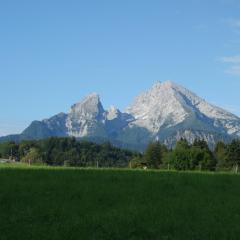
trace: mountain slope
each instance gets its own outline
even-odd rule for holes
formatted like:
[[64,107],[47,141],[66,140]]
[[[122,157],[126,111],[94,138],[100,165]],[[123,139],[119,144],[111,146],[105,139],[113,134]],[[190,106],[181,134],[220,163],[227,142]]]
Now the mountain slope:
[[53,136],[67,136],[67,131],[66,124],[67,114],[63,113],[61,113],[54,116],[49,119],[46,119],[42,121],[33,121],[28,128],[27,128],[23,131],[21,135],[25,136],[28,139],[40,139]]
[[207,102],[186,89],[170,81],[163,82],[165,83],[158,82],[148,91],[136,98],[134,102],[127,110],[128,113],[134,116],[136,120],[133,124],[139,126],[146,128],[153,133],[157,133],[164,129],[182,124],[186,122],[187,127],[199,130],[205,130],[209,129],[219,131],[223,133],[240,135],[240,118],[222,109],[212,105]]
[[150,133],[150,140],[160,140],[169,146],[173,146],[179,138],[186,138],[189,142],[193,142],[195,138],[205,139],[212,147],[217,141],[221,140],[230,141],[231,139],[240,135],[240,118],[222,109],[212,105],[185,88],[170,81],[155,83],[151,89],[143,93],[137,97],[126,111],[136,119],[130,124],[130,128],[147,129]]

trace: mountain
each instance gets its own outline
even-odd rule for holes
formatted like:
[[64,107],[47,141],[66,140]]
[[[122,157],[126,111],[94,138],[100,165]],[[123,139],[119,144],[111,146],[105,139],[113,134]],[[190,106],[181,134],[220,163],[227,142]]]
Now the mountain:
[[97,94],[93,93],[85,98],[84,100],[72,106],[69,114],[68,115],[66,123],[67,130],[67,134],[70,136],[79,137],[79,138],[87,136],[105,136],[106,134],[104,129],[105,121],[105,110],[104,110],[99,97]]
[[210,104],[187,89],[171,81],[162,82],[158,81],[148,90],[137,97],[124,113],[112,106],[107,110],[104,109],[100,100],[99,95],[95,93],[91,94],[72,106],[68,114],[61,113],[51,118],[40,121],[35,121],[19,135],[13,135],[0,138],[0,141],[30,139],[40,139],[52,136],[73,136],[80,139],[89,139],[95,141],[110,141],[116,145],[141,150],[145,148],[149,141],[159,140],[170,147],[174,146],[177,140],[184,138],[191,142],[197,139],[203,139],[207,141],[210,147],[213,147],[217,141],[223,141],[227,142],[240,136],[240,118],[220,108]]
[[42,121],[33,121],[28,128],[25,129],[22,133],[22,135],[29,139],[33,138],[36,139],[40,139],[53,136],[67,136],[66,132],[67,130],[66,124],[66,120],[68,115],[64,113],[60,113],[48,119],[46,119]]
[[240,136],[240,118],[218,107],[212,105],[185,88],[171,81],[162,82],[157,81],[151,89],[143,93],[135,99],[132,105],[127,109],[127,113],[131,114],[136,120],[130,124],[130,127],[147,129],[152,139],[157,139],[164,142],[168,145],[173,146],[178,139],[182,138],[186,138],[189,142],[193,142],[195,138],[205,139],[212,147],[217,141],[221,140],[228,141],[235,137]]

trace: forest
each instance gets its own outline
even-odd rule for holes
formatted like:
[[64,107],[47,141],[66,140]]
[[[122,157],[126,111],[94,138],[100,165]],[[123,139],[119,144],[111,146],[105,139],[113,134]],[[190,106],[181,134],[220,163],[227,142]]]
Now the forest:
[[19,143],[11,141],[0,144],[0,158],[7,159],[11,161],[26,163],[30,165],[68,166],[80,167],[125,168],[142,168],[157,169],[180,170],[196,170],[219,171],[228,171],[232,170],[237,172],[240,161],[240,140],[233,140],[229,145],[222,142],[218,142],[212,151],[204,140],[195,140],[191,145],[184,139],[179,140],[173,149],[168,149],[165,145],[158,142],[151,142],[143,153],[133,151],[119,148],[114,146],[108,142],[101,144],[85,141],[79,141],[74,138],[61,138],[53,137],[42,140],[23,141]]

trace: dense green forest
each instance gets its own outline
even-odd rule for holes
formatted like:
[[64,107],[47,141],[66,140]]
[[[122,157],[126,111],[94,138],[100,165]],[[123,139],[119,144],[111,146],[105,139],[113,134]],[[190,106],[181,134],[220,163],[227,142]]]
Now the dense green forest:
[[238,167],[240,163],[240,140],[234,140],[230,143],[226,144],[222,142],[218,142],[215,147],[213,151],[210,150],[208,144],[203,140],[195,140],[193,144],[189,144],[186,140],[182,139],[178,141],[174,149],[169,150],[166,146],[158,142],[154,142],[149,144],[144,154],[144,155],[135,157],[131,162],[131,167],[138,167],[142,165],[152,168],[160,168],[180,170],[208,170],[212,171],[219,170],[231,170],[238,171]]
[[23,141],[19,143],[11,142],[0,143],[0,158],[10,159],[19,162],[24,162],[30,164],[43,164],[53,166],[64,166],[95,167],[120,167],[164,169],[189,170],[208,170],[212,171],[219,170],[231,170],[238,171],[238,166],[240,163],[240,140],[234,140],[228,144],[221,142],[217,143],[215,148],[212,152],[204,140],[196,140],[193,144],[189,144],[186,140],[182,139],[178,141],[174,149],[169,149],[164,145],[159,142],[151,142],[144,153],[140,153],[115,147],[109,143],[100,144],[84,141],[78,141],[74,138],[61,138],[54,137],[43,140]]
[[130,160],[138,155],[138,153],[114,147],[110,143],[98,144],[92,142],[82,141],[78,141],[74,138],[58,138],[54,137],[49,139],[41,140],[23,141],[19,143],[11,142],[7,142],[0,144],[0,157],[28,163],[29,164],[43,164],[55,166],[65,166],[94,167],[92,166],[101,167],[124,167],[128,166]]

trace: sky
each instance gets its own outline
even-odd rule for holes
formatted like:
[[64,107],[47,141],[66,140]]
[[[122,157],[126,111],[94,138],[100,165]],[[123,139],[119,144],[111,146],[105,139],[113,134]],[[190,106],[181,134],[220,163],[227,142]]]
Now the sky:
[[209,102],[224,108],[240,116],[240,0],[234,0],[95,0],[40,0],[0,0],[0,131],[0,135],[19,133],[34,120],[41,120],[62,112],[68,112],[71,106],[93,91],[98,93],[105,108],[114,105],[123,111],[133,100],[135,96],[152,86],[155,81],[171,80],[191,90]]

